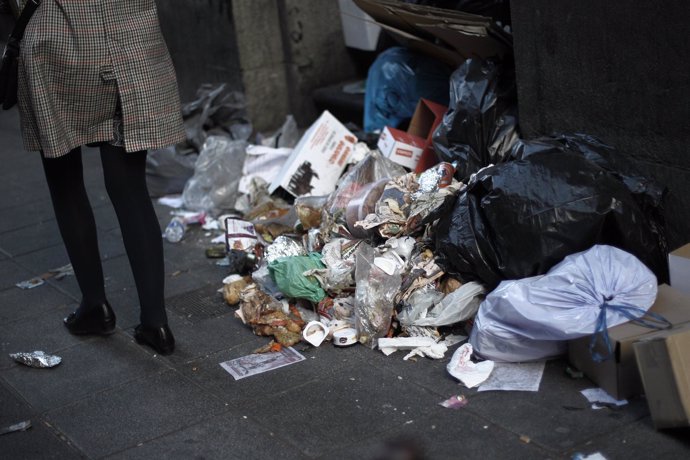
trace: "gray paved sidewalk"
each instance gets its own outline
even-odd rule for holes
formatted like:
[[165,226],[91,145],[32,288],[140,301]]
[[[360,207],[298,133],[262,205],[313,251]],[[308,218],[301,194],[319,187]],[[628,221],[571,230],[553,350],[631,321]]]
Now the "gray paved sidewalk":
[[[168,358],[157,356],[133,342],[132,330],[138,321],[137,298],[115,218],[103,186],[98,156],[85,151],[85,173],[98,224],[109,298],[118,315],[118,332],[109,338],[79,338],[68,335],[60,323],[63,316],[77,306],[80,294],[73,276],[23,291],[13,284],[68,263],[58,233],[37,154],[22,151],[16,110],[0,113],[0,411],[0,429],[25,419],[33,422],[30,430],[0,436],[0,458],[223,458],[348,459],[399,458],[385,444],[415,446],[427,459],[486,458],[571,458],[575,452],[600,452],[607,458],[689,458],[688,430],[660,434],[653,429],[644,399],[635,399],[621,409],[592,411],[578,391],[595,385],[585,379],[573,380],[566,375],[564,360],[548,361],[539,392],[479,392],[462,387],[444,370],[454,347],[444,360],[403,361],[401,352],[388,357],[361,346],[339,349],[328,344],[316,349],[298,345],[307,360],[271,372],[236,381],[217,364],[247,354],[267,342],[240,323],[215,292],[226,272],[203,255],[208,239],[200,232],[192,232],[178,245],[166,244],[166,287],[171,325],[178,339],[178,351]],[[64,362],[54,369],[32,369],[12,362],[9,352],[41,350],[61,356]],[[469,397],[469,405],[459,410],[446,409],[438,403],[457,393]],[[209,299],[204,311],[186,311],[180,300]],[[169,221],[168,208],[156,206],[162,225]]]

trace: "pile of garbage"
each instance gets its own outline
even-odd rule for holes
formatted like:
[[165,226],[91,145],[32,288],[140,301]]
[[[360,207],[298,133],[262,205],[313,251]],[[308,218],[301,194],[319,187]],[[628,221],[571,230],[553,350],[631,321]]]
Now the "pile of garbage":
[[[191,139],[204,139],[193,171],[182,191],[182,203],[207,228],[223,233],[213,241],[224,245],[221,263],[227,271],[223,291],[226,302],[236,308],[236,316],[256,334],[271,338],[258,352],[278,351],[302,341],[318,346],[328,341],[339,347],[357,343],[389,353],[397,349],[411,350],[406,359],[415,356],[442,357],[449,346],[468,336],[476,357],[517,363],[562,355],[567,340],[590,335],[605,342],[607,327],[643,317],[654,302],[658,283],[667,280],[663,212],[664,189],[635,171],[616,150],[585,134],[561,134],[533,140],[520,139],[512,71],[499,62],[474,58],[466,60],[450,77],[449,108],[427,139],[438,158],[435,165],[418,174],[376,149],[362,142],[327,111],[301,136],[291,116],[276,134],[251,144],[244,121],[239,128],[202,136],[198,130],[191,133]],[[213,100],[222,90],[208,90],[198,119],[208,119]]]

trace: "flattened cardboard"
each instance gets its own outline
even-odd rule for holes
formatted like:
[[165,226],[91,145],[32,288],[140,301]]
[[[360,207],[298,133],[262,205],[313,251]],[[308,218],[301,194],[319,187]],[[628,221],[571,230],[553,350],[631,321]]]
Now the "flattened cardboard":
[[386,0],[354,0],[358,6],[372,17],[395,39],[403,45],[429,55],[453,66],[458,66],[466,57],[502,55],[511,51],[512,45],[512,37],[500,28],[488,17],[451,10]]
[[690,243],[689,243],[671,252],[668,256],[670,283],[672,287],[688,294],[690,294]]
[[634,344],[634,350],[646,397],[654,425],[658,429],[690,426],[690,322],[669,330],[650,334]]
[[[634,354],[633,343],[645,336],[659,331],[629,322],[609,329],[608,331],[613,350],[613,357],[608,360],[598,363],[593,360],[589,350],[590,336],[568,341],[570,363],[581,371],[594,382],[612,396],[619,400],[643,393],[643,388]],[[663,315],[673,326],[690,322],[690,296],[676,290],[667,285],[660,285],[656,301],[648,311]],[[601,353],[603,349],[597,349]]]

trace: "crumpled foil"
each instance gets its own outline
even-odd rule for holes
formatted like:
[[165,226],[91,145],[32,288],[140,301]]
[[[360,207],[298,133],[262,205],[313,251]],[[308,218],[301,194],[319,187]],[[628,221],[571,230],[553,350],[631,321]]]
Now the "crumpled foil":
[[437,191],[439,187],[439,183],[442,177],[442,171],[438,168],[430,168],[419,175],[417,179],[419,185],[419,189],[417,191],[413,196],[415,198],[419,196],[424,193],[431,193]]
[[272,262],[282,257],[302,256],[307,254],[302,244],[288,237],[282,235],[277,237],[271,245],[267,249],[265,258],[268,263]]
[[62,360],[61,356],[49,355],[42,351],[35,351],[33,352],[21,352],[8,355],[17,362],[35,368],[50,368],[58,365]]

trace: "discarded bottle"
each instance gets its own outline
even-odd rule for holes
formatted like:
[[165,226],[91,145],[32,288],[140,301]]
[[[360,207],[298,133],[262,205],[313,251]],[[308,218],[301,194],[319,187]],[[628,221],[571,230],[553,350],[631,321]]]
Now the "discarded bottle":
[[168,225],[166,227],[163,235],[166,240],[171,243],[177,243],[181,241],[184,236],[186,229],[186,223],[182,217],[177,216],[172,218]]

